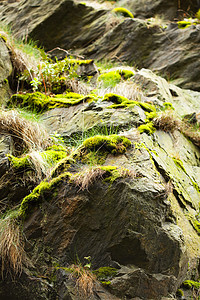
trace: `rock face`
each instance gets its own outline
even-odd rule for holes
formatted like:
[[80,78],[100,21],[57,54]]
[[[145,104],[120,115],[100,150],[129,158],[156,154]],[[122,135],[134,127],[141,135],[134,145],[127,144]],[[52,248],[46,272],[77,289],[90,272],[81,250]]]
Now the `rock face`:
[[[102,89],[103,96],[97,95],[73,95],[80,98],[57,98],[59,105],[55,102],[40,117],[41,122],[47,129],[55,145],[49,143],[46,152],[59,151],[64,152],[64,159],[55,162],[50,156],[46,178],[42,172],[40,185],[36,177],[38,164],[44,168],[43,162],[47,163],[48,157],[43,148],[32,148],[11,159],[7,154],[13,154],[13,133],[0,132],[0,223],[0,245],[2,245],[3,228],[8,220],[24,233],[20,237],[24,249],[23,266],[18,273],[12,273],[14,267],[8,259],[9,255],[0,248],[0,266],[3,274],[0,278],[0,299],[67,300],[95,299],[108,300],[137,299],[148,300],[181,299],[177,292],[185,280],[199,280],[200,230],[199,204],[200,198],[200,139],[198,125],[200,95],[198,91],[186,90],[166,81],[151,70],[143,68],[132,73],[128,82],[130,90],[135,88],[139,90],[135,101],[113,94],[111,90]],[[96,10],[84,4],[76,4],[70,0],[60,1],[31,1],[1,5],[0,18],[14,25],[17,13],[19,18],[14,31],[23,37],[28,25],[30,37],[38,38],[49,49],[59,46],[67,48],[81,48],[81,53],[93,58],[112,58],[117,57],[124,61],[175,75],[180,85],[199,90],[199,74],[197,70],[200,62],[198,54],[199,44],[199,25],[182,30],[172,24],[165,31],[157,27],[148,27],[144,20],[124,18],[110,30],[105,29],[108,13],[104,10]],[[12,71],[9,53],[4,41],[0,38],[0,83],[6,83]],[[79,68],[79,80],[83,76],[98,74],[92,61],[89,69]],[[157,10],[162,1],[154,1],[149,7],[149,11]],[[185,293],[188,300],[198,289],[195,287]],[[34,96],[38,110],[42,100]],[[22,101],[16,105],[24,104],[23,92],[16,97],[21,97]],[[44,95],[43,101],[49,102],[50,96]],[[168,1],[169,8],[174,5],[174,1]],[[119,93],[123,94],[122,86],[118,86]],[[38,160],[34,163],[32,152]],[[125,87],[126,81],[120,77]],[[93,78],[92,89],[96,85]],[[138,2],[132,1],[137,8]],[[164,122],[163,115],[169,120]],[[9,213],[14,209],[15,215]],[[25,103],[26,109],[31,108]],[[49,11],[44,15],[44,9]],[[79,146],[75,147],[74,140]],[[4,266],[9,268],[3,271]],[[189,2],[185,2],[186,8]]]
[[[13,26],[13,30],[17,35],[19,37],[24,37],[28,33],[30,37],[41,42],[41,43],[46,49],[50,50],[58,46],[67,49],[78,48],[89,45],[89,44],[97,39],[104,33],[106,24],[106,19],[105,15],[106,11],[102,10],[97,11],[90,7],[82,4],[75,4],[75,2],[71,0],[64,0],[60,1],[36,1],[22,1],[19,3],[12,4],[12,11],[5,4],[5,8],[1,11],[0,19],[3,20]],[[18,16],[18,22],[14,19]],[[44,11],[49,12],[44,15]]]
[[[3,5],[0,14],[0,19],[13,26],[13,32],[18,36],[23,37],[27,35],[36,40],[47,50],[59,47],[72,50],[73,49],[82,53],[86,57],[98,59],[111,59],[126,62],[139,68],[148,68],[161,74],[170,79],[175,80],[180,87],[187,88],[199,91],[200,76],[198,71],[200,63],[199,58],[199,40],[200,36],[199,25],[191,26],[186,29],[178,29],[178,25],[171,23],[166,29],[161,28],[157,25],[153,26],[149,25],[143,20],[138,19],[122,18],[117,20],[109,10],[101,9],[96,10],[90,6],[75,3],[71,0],[53,1],[28,1],[24,1]],[[121,5],[124,5],[136,12],[136,16],[152,17],[156,14],[166,13],[167,19],[173,19],[177,13],[178,9],[176,0],[167,1],[145,1],[144,5],[141,5],[141,1],[122,1]],[[188,1],[181,2],[181,11],[188,11],[188,7],[195,12],[197,9],[196,1]],[[44,14],[44,10],[49,13]]]
[[157,0],[153,1],[149,0],[148,1],[130,0],[122,0],[118,5],[126,7],[135,13],[133,14],[137,17],[149,18],[156,15],[161,15],[165,17],[166,19],[171,20],[178,17],[179,16],[184,12],[192,11],[195,12],[198,10],[198,1],[187,0],[183,2],[180,2],[180,3],[175,0],[171,0],[166,2],[165,0]]
[[9,87],[8,80],[8,78],[11,74],[12,70],[12,66],[8,49],[6,46],[5,41],[1,38],[1,34],[0,37],[0,101],[1,105],[2,105],[10,98],[11,94]]
[[200,76],[198,71],[200,62],[198,58],[200,33],[199,28],[200,25],[190,27],[186,29],[178,29],[177,25],[169,25],[167,29],[163,30],[158,27],[148,27],[145,21],[142,21],[138,19],[127,19],[117,26],[94,44],[90,46],[82,52],[85,55],[97,59],[103,59],[108,58],[114,60],[116,56],[121,61],[127,62],[140,68],[143,67],[156,71],[163,75],[170,80],[174,80],[175,83],[182,87],[199,91],[199,80]]

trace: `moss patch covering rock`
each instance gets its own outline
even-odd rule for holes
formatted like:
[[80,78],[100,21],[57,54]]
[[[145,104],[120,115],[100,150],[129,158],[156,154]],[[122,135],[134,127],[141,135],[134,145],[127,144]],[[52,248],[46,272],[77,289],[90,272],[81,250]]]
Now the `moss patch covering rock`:
[[139,106],[145,111],[150,113],[151,112],[156,112],[156,109],[154,105],[145,102],[141,102],[127,99],[127,98],[113,93],[109,93],[104,96],[103,101],[109,101],[115,103],[112,105],[108,107],[111,108],[130,108],[136,106],[136,105]]
[[150,123],[140,125],[138,128],[139,132],[142,133],[153,134],[155,131],[156,130],[152,122],[148,122]]
[[118,70],[108,72],[101,74],[98,78],[98,82],[102,83],[105,88],[108,87],[113,87],[122,80],[127,80],[133,76],[134,76],[134,72],[130,70],[122,69]]
[[49,181],[44,181],[39,184],[33,191],[33,192],[24,198],[21,203],[19,211],[19,215],[22,219],[26,219],[33,208],[38,206],[40,202],[44,199],[47,200],[49,197],[52,198],[52,196],[55,191],[55,190],[63,180],[67,180],[70,178],[71,174],[72,173],[66,172],[48,182]]
[[121,15],[125,17],[134,18],[133,14],[127,9],[122,7],[119,7],[115,8],[111,11],[117,14]]
[[22,108],[27,108],[32,111],[39,113],[42,113],[48,110],[58,107],[68,107],[79,104],[85,102],[91,102],[95,99],[95,95],[89,95],[85,96],[74,93],[70,93],[58,95],[51,97],[39,92],[34,93],[20,94],[16,94],[12,96],[8,103],[9,108],[10,107],[15,106]]
[[[47,150],[42,152],[38,152],[38,154],[45,163],[46,164],[50,167],[54,166],[54,165],[67,156],[67,153],[65,149],[62,149],[62,150],[57,146],[58,147],[56,150],[56,145],[54,145]],[[34,171],[34,163],[32,160],[31,154],[27,154],[24,156],[20,157],[16,157],[10,154],[7,155],[12,167],[17,171],[33,169]]]
[[125,152],[127,148],[131,146],[131,144],[130,140],[124,137],[116,135],[104,136],[99,135],[86,139],[83,143],[83,147],[88,150],[97,151],[106,151],[113,154],[121,154]]

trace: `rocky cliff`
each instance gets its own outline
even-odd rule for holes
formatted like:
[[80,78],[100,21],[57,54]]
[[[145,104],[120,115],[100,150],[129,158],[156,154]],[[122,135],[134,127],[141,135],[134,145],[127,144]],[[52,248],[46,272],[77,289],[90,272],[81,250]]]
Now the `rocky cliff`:
[[[183,4],[176,1],[146,1],[143,6],[139,1],[93,2],[62,1],[37,1],[1,2],[0,59],[0,209],[1,213],[0,226],[0,299],[63,299],[67,300],[84,299],[199,299],[200,218],[199,213],[200,191],[200,145],[199,38],[199,19],[194,16],[198,8],[196,1],[187,1]],[[37,40],[44,50],[38,49],[29,39]],[[165,21],[157,18],[154,14],[164,14]],[[181,20],[190,13],[191,20]],[[12,34],[8,30],[7,25],[12,26]]]

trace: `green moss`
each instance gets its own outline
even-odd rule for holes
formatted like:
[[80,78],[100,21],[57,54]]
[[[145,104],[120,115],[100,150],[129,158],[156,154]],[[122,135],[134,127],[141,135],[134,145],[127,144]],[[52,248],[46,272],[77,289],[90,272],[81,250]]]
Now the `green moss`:
[[16,106],[22,108],[27,108],[30,110],[38,113],[42,113],[48,110],[58,107],[69,107],[75,105],[77,105],[84,102],[91,102],[93,101],[95,97],[94,95],[90,95],[78,97],[77,94],[73,95],[72,94],[74,93],[70,93],[65,95],[56,95],[55,97],[51,97],[46,95],[39,92],[38,92],[33,93],[21,94],[16,94],[12,96],[8,103],[8,107]]
[[126,101],[128,101],[130,100],[122,96],[112,93],[108,93],[107,95],[106,93],[102,101],[106,101],[115,103],[116,104],[120,104]]
[[195,288],[195,289],[199,289],[200,287],[200,282],[198,282],[191,280],[185,280],[182,284],[183,287],[190,289]]
[[[42,152],[38,152],[39,156],[40,155],[44,162],[48,164],[50,166],[49,167],[54,165],[61,160],[67,156],[67,154],[65,148],[60,146],[53,145],[53,146],[49,148],[50,149]],[[33,169],[34,171],[34,165],[32,162],[30,154],[25,155],[27,156],[20,157],[16,157],[12,155],[8,154],[7,156],[13,168],[18,171],[23,169],[24,170]]]
[[187,172],[183,165],[183,162],[179,159],[172,157],[173,160],[176,166],[180,168],[187,174]]
[[117,14],[119,14],[125,17],[127,17],[134,18],[133,14],[127,9],[122,7],[119,7],[115,8],[111,11]]
[[22,219],[26,219],[29,214],[35,206],[39,206],[38,205],[43,199],[47,200],[54,192],[54,189],[64,180],[70,179],[71,173],[67,172],[53,179],[49,182],[45,181],[41,182],[33,191],[33,192],[24,198],[21,203],[19,211],[19,215]]
[[150,113],[151,112],[156,112],[156,109],[154,105],[144,102],[140,102],[138,103],[143,110]]
[[111,281],[101,281],[101,284],[104,286],[109,286],[111,283]]
[[75,158],[74,160],[73,155],[69,156],[67,156],[58,162],[56,166],[53,169],[51,173],[51,177],[56,177],[60,174],[68,170],[71,164],[75,163]]
[[111,108],[128,108],[133,107],[137,105],[141,107],[144,111],[149,112],[149,113],[152,112],[156,113],[156,109],[154,105],[147,103],[131,100],[122,96],[113,93],[109,93],[105,95],[102,101],[107,101],[112,102],[115,104],[108,107]]
[[199,9],[196,14],[196,17],[199,21],[200,19],[200,9]]
[[92,272],[97,276],[98,281],[99,280],[103,280],[110,279],[116,276],[117,272],[117,269],[110,267],[100,267],[100,268]]
[[130,70],[123,69],[118,71],[120,75],[121,75],[124,80],[126,80],[134,76],[136,74],[134,72]]
[[185,296],[184,295],[184,294],[183,290],[179,289],[178,289],[176,293],[176,296],[181,297]]
[[117,84],[122,80],[127,80],[132,77],[134,76],[134,72],[130,70],[122,69],[118,70],[116,70],[108,72],[102,74],[98,77],[98,81],[103,83],[103,85],[105,88],[108,87],[113,87]]
[[111,71],[107,73],[105,73],[103,74],[98,77],[98,82],[102,82],[103,83],[103,87],[105,88],[109,87],[113,87],[118,83],[121,81],[121,77],[119,73],[120,72],[115,71]]
[[127,148],[131,146],[131,144],[130,140],[124,137],[113,134],[114,135],[105,136],[99,135],[86,139],[83,143],[83,147],[86,149],[94,151],[106,151],[113,154],[121,154],[125,152]]
[[40,154],[43,159],[51,166],[52,166],[59,161],[66,157],[66,155],[67,155],[65,151],[49,150],[45,151],[40,153]]
[[19,170],[25,169],[29,167],[30,167],[30,159],[29,155],[23,156],[25,157],[21,157],[19,158],[14,156],[10,154],[7,154],[8,159],[11,163],[11,164],[14,169]]
[[157,112],[149,112],[151,113],[147,112],[145,113],[147,118],[146,119],[145,121],[148,123],[149,122],[153,120],[153,119],[157,117]]
[[150,123],[144,124],[139,126],[138,129],[140,133],[146,133],[150,135],[154,133],[156,129],[155,128],[152,122],[148,122]]
[[70,64],[74,65],[74,64],[82,66],[80,65],[88,65],[94,62],[92,59],[86,60],[75,59],[71,59],[65,58],[65,62]]
[[115,277],[117,273],[117,269],[110,267],[100,267],[100,268],[94,271],[93,271],[96,275],[99,280],[108,279],[106,278],[111,278]]
[[187,20],[179,21],[176,23],[178,24],[178,28],[181,29],[185,29],[191,26],[192,25],[197,25],[197,22],[195,20],[191,19]]
[[172,104],[173,103],[167,102],[166,102],[162,105],[164,106],[164,110],[174,110],[174,108]]

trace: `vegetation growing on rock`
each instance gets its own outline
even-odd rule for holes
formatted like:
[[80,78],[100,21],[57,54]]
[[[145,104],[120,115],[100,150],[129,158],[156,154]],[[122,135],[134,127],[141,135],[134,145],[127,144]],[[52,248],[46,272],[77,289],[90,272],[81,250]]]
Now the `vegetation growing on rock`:
[[117,7],[115,8],[111,11],[117,14],[123,15],[125,17],[134,18],[133,14],[127,9],[122,7]]
[[46,95],[39,92],[34,92],[36,93],[17,94],[12,96],[8,103],[8,107],[17,106],[21,108],[27,108],[33,112],[42,113],[48,110],[58,107],[67,107],[80,104],[81,103],[86,102],[90,102],[94,100],[94,95],[82,96],[84,95],[79,95],[75,93],[64,94],[60,95],[56,95],[56,97],[51,97]]

